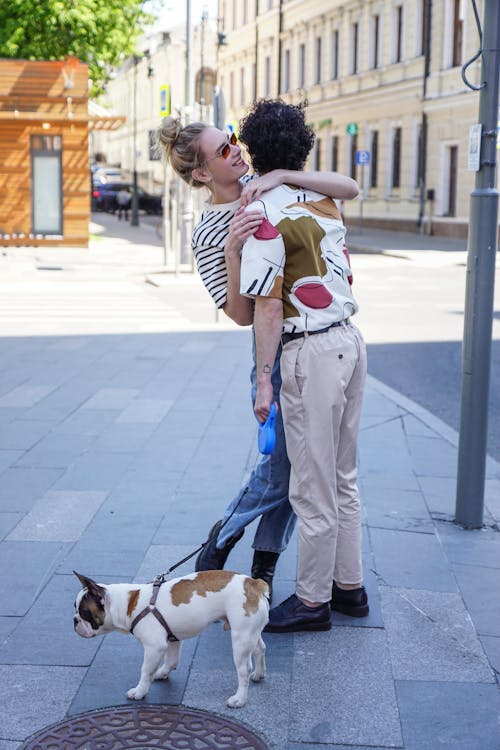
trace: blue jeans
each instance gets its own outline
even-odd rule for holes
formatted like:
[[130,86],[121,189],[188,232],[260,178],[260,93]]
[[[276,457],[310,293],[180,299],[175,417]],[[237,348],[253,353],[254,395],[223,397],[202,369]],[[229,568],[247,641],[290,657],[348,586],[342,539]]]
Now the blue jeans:
[[[290,473],[290,465],[287,454],[281,410],[279,408],[275,424],[276,434],[276,445],[272,454],[261,456],[247,483],[229,505],[224,514],[223,521],[227,518],[238,503],[239,504],[229,521],[222,529],[217,540],[217,547],[222,548],[229,539],[233,537],[256,518],[261,516],[252,546],[257,550],[281,553],[286,547],[296,524],[296,516],[289,502],[288,496]],[[278,405],[281,385],[280,364],[281,347],[279,348],[273,368],[272,379],[274,398]],[[251,374],[252,394],[252,405],[255,401],[256,388],[255,343],[253,343],[253,359],[254,363]]]

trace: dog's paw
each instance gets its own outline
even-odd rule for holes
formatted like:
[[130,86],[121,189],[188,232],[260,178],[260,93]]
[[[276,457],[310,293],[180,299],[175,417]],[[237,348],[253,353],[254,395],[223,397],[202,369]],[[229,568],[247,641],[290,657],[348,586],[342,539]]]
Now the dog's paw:
[[153,680],[164,680],[168,679],[170,672],[171,671],[164,666],[158,668],[157,671],[156,671],[153,676]]
[[240,698],[237,693],[227,699],[226,704],[228,707],[235,708],[239,708],[244,706],[246,702],[246,698]]
[[128,690],[126,694],[129,699],[136,700],[142,700],[146,694],[146,691],[142,690],[137,687],[135,687]]
[[251,673],[250,678],[253,682],[258,682],[262,681],[265,677],[265,672],[259,672],[255,671]]

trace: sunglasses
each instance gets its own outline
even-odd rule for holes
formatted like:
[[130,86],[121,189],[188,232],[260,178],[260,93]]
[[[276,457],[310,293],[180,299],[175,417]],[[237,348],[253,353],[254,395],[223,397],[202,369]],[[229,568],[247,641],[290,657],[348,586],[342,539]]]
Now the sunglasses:
[[229,137],[227,142],[221,147],[219,151],[215,156],[205,160],[207,163],[217,158],[221,157],[226,160],[229,156],[231,151],[231,147],[237,144],[238,140],[236,135],[233,132]]

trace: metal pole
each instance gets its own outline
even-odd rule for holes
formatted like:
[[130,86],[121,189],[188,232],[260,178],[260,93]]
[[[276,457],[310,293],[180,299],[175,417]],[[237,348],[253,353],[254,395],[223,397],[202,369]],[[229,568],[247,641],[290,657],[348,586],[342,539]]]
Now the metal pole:
[[[184,181],[181,186],[182,206],[181,231],[180,262],[184,264],[189,263],[192,252],[191,242],[193,223],[193,209],[191,189]],[[185,76],[184,99],[184,126],[190,122],[190,111],[191,97],[190,88],[191,78],[190,74],[191,48],[190,41],[191,29],[190,0],[186,0],[186,33]]]
[[483,521],[484,491],[486,460],[489,387],[490,377],[495,261],[497,238],[498,192],[495,187],[496,150],[500,49],[500,3],[496,0],[485,0],[484,11],[481,79],[486,85],[480,90],[479,109],[479,121],[482,125],[480,168],[477,173],[475,188],[471,195],[471,202],[462,363],[462,390],[455,521],[466,528],[481,528]]
[[134,56],[134,88],[133,92],[134,106],[133,135],[133,190],[131,216],[131,226],[139,226],[138,188],[137,177],[137,68],[138,58]]

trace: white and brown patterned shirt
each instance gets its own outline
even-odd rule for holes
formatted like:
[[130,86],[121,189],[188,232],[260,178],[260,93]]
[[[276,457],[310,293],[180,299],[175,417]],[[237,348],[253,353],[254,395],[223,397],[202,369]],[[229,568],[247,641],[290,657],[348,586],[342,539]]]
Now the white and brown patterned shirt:
[[249,208],[263,211],[266,217],[257,232],[245,242],[242,254],[240,293],[249,297],[266,296],[283,299],[283,332],[320,330],[334,323],[348,318],[357,312],[358,306],[351,292],[352,276],[345,240],[345,228],[334,200],[313,191],[282,185],[268,192],[258,201],[251,204]]

